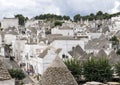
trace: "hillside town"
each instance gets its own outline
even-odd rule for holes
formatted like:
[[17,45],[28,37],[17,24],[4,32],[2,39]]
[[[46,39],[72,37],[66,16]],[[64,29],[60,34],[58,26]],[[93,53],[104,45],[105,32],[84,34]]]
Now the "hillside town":
[[[71,20],[60,20],[58,21],[63,23],[61,25],[57,24],[55,20],[51,21],[49,20],[37,19],[33,18],[29,19],[24,22],[24,26],[19,24],[19,19],[15,17],[11,18],[4,18],[1,20],[0,37],[0,85],[79,85],[76,79],[72,73],[64,62],[64,61],[69,60],[76,59],[80,61],[78,62],[82,62],[90,60],[91,58],[95,59],[99,59],[103,57],[107,58],[110,64],[115,64],[120,61],[120,43],[119,45],[120,37],[120,16],[116,16],[109,19],[87,20],[83,20],[82,17],[79,21],[75,22]],[[16,81],[19,79],[12,78],[12,77],[9,72],[10,69],[18,69],[22,70],[25,75],[25,78],[19,81]],[[91,84],[91,81],[83,83],[86,85],[104,85],[99,83],[95,82],[96,84]],[[120,85],[120,84],[106,84],[109,85]],[[22,82],[24,84],[18,84],[18,82]]]

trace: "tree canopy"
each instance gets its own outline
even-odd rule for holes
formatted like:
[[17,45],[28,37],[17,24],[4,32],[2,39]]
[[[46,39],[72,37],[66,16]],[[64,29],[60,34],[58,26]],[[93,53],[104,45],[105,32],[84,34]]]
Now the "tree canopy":
[[62,23],[64,22],[59,21],[55,21],[54,24],[56,26],[62,26]]
[[81,18],[83,18],[79,15],[81,14],[78,14],[74,16],[74,21],[80,21]]
[[120,77],[120,62],[117,62],[117,64],[115,64],[115,70],[118,76]]
[[28,20],[28,17],[24,17],[22,14],[21,14],[14,15],[16,16],[14,17],[19,19],[19,25],[24,25],[26,20]]
[[52,14],[42,14],[38,16],[33,17],[36,19],[41,19],[45,20],[43,19],[50,20],[70,20],[70,17],[69,16],[65,16],[64,14],[64,16]]
[[104,82],[108,81],[112,79],[113,70],[111,70],[111,65],[110,65],[108,60],[105,58],[100,58],[102,59],[97,59],[99,60],[95,59],[97,60],[93,59],[89,60],[84,62],[83,65],[83,74],[87,80],[91,81],[95,81]]
[[115,36],[114,36],[109,40],[112,41],[112,45],[115,46],[113,45],[118,45],[119,43],[119,39]]
[[96,20],[109,19],[112,17],[114,17],[120,15],[120,12],[112,14],[104,13],[101,11],[99,11],[95,14],[91,13],[91,14],[84,16],[79,15],[81,14],[76,14],[74,17],[74,21],[76,21],[76,22],[81,20],[81,19],[85,20],[89,19],[87,20],[94,20],[95,19]]
[[11,77],[16,79],[21,80],[25,78],[25,75],[21,69],[10,69],[8,70],[11,76]]
[[75,59],[71,59],[69,60],[65,60],[64,62],[65,64],[71,72],[74,77],[75,77],[76,81],[80,81],[79,80],[82,74],[82,65],[81,65],[79,60]]
[[[78,83],[79,82],[80,82],[82,78],[83,75],[86,81],[91,81],[106,82],[112,80],[113,76],[114,69],[112,69],[112,65],[110,64],[108,59],[104,57],[97,59],[92,58],[82,62],[79,61],[81,60],[73,59],[69,59],[64,61],[65,64],[71,72],[74,77]],[[119,72],[120,75],[120,64],[117,64],[117,73]]]
[[116,53],[116,54],[120,55],[120,49],[118,49]]

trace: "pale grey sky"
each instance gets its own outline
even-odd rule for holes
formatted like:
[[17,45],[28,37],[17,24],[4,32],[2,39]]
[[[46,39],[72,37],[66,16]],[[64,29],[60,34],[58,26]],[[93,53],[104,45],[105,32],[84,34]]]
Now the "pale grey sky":
[[100,10],[104,12],[113,13],[119,12],[120,10],[120,0],[0,0],[0,19],[4,17],[12,17],[16,14],[23,14],[25,16],[32,17],[40,14],[51,13],[57,14],[60,15],[68,15],[72,17],[74,15],[79,13],[83,15],[86,15],[90,13],[95,13]]

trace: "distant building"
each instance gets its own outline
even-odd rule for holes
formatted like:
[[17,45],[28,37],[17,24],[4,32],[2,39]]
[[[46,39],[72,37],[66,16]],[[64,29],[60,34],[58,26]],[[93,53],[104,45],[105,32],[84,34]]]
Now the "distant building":
[[44,23],[44,21],[42,20],[36,20],[30,19],[32,20],[28,20],[25,24],[25,26],[26,28],[31,27],[40,28]]
[[73,28],[72,28],[68,26],[64,26],[62,27],[56,27],[51,30],[51,34],[62,34],[64,36],[74,36],[74,32]]
[[18,18],[4,18],[1,22],[1,28],[6,29],[10,27],[13,27],[18,28],[19,24],[19,22]]

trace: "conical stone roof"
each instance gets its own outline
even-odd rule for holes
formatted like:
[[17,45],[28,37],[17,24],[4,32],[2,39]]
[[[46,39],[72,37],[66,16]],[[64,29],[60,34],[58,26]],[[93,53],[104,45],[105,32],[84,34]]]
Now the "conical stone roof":
[[116,51],[112,51],[109,55],[109,62],[112,64],[114,64],[120,61],[120,56],[119,56],[114,52]]
[[102,49],[98,52],[97,57],[107,57],[107,55],[103,49]]
[[8,71],[1,60],[0,61],[0,81],[8,80],[12,79]]
[[68,69],[61,59],[57,56],[56,57],[53,62],[50,66],[50,68],[49,66],[43,74],[41,83],[43,84],[41,85],[78,85],[73,76]]

